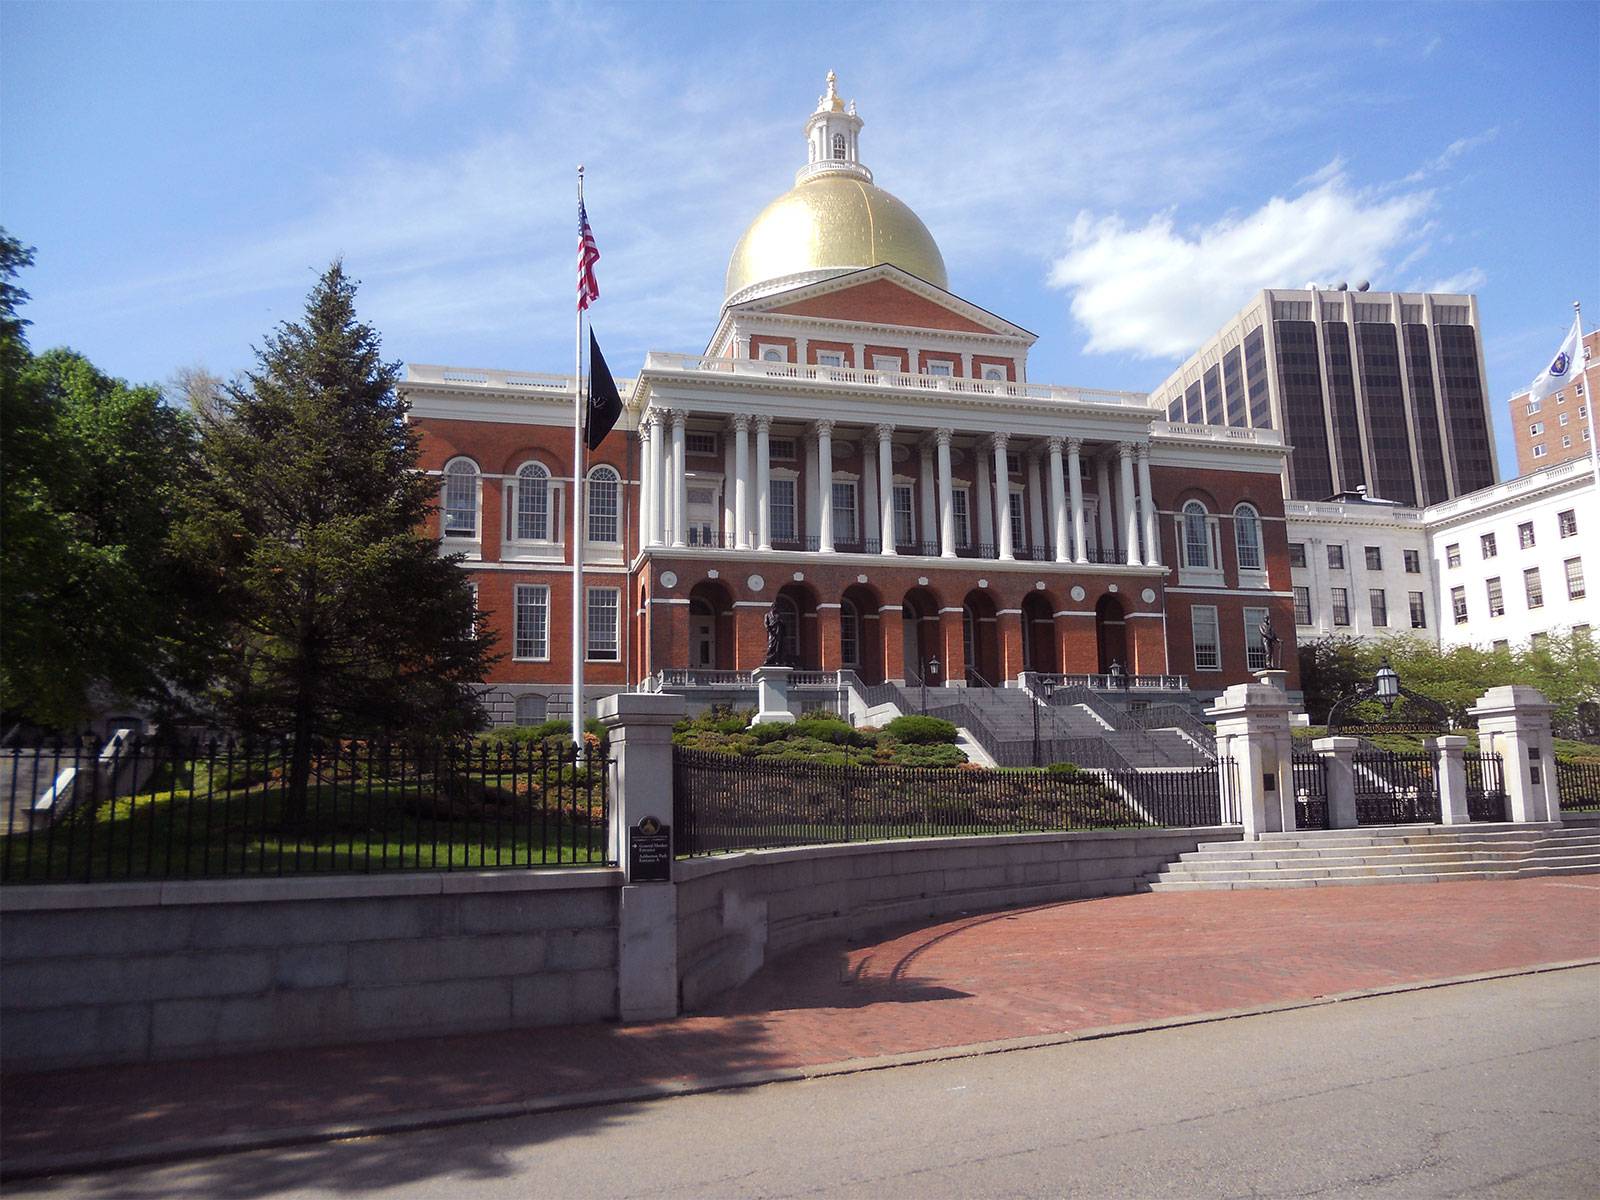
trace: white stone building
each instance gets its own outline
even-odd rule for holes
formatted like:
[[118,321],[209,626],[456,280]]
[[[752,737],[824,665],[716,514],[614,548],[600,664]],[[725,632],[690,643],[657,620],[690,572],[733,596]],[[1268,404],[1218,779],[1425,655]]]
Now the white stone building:
[[1440,607],[1423,510],[1354,494],[1323,502],[1287,500],[1285,505],[1298,640],[1307,640],[1330,635],[1362,637],[1404,634],[1438,641]]

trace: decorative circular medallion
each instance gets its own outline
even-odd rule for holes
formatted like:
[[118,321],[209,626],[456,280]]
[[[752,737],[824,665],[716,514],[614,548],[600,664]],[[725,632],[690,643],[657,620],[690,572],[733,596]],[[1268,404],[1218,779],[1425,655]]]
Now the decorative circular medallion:
[[1117,593],[1119,590],[1119,586],[1114,583],[1108,586],[1108,591],[1111,593]]
[[1035,586],[1034,584],[1036,590],[1042,591],[1046,589],[1046,585],[1044,581],[1036,581]]
[[1075,586],[1071,588],[1070,594],[1072,601],[1080,602],[1084,600],[1086,595],[1085,589],[1080,586]]
[[929,582],[928,577],[919,577],[917,582],[919,586],[928,586]]
[[714,580],[719,578],[720,572],[716,569],[712,569],[707,571],[708,578]]
[[1154,603],[1156,599],[1156,594],[1154,590],[1150,588],[1145,588],[1141,594],[1142,601],[1146,603]]
[[747,581],[747,585],[750,591],[755,592],[759,592],[763,590],[765,585],[764,579],[759,575],[751,575]]
[[673,588],[677,585],[678,579],[675,573],[669,570],[662,572],[659,577],[659,581],[662,587],[669,589]]
[[866,584],[868,581],[868,576],[864,574],[861,574],[856,577],[859,584]]
[[798,571],[793,573],[793,580],[796,582],[803,582],[805,577],[803,572]]
[[982,589],[988,588],[990,582],[986,579],[980,578],[978,581],[978,587]]

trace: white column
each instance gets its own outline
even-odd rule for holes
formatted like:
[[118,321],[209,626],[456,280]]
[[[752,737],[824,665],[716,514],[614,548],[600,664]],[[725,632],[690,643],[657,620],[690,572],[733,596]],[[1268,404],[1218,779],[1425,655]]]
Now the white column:
[[984,452],[985,447],[980,443],[975,454],[976,470],[976,480],[977,530],[973,539],[978,545],[993,548],[996,543],[993,527],[993,494],[988,457]]
[[894,430],[893,425],[884,423],[876,426],[877,445],[881,551],[884,555],[896,555],[893,492],[894,483],[892,438]]
[[1160,559],[1157,514],[1152,492],[1148,443],[1139,443],[1137,447],[1137,460],[1141,515],[1145,538],[1145,563],[1152,566],[1159,565]]
[[757,459],[756,467],[757,515],[757,548],[764,551],[771,549],[770,496],[770,462],[769,439],[771,419],[768,414],[757,414],[755,418]]
[[687,514],[686,459],[686,437],[685,430],[687,413],[683,410],[673,410],[672,415],[672,482],[673,486],[672,543],[675,547],[686,546]]
[[1096,482],[1098,501],[1097,508],[1098,512],[1099,540],[1103,556],[1108,556],[1115,550],[1115,539],[1112,512],[1112,495],[1107,457],[1103,454],[1096,457]]
[[1014,556],[1010,520],[1010,491],[1008,461],[1008,434],[996,433],[993,437],[995,484],[995,509],[998,555],[1000,560],[1012,560]]
[[940,557],[952,559],[956,557],[952,473],[950,445],[953,430],[941,428],[935,434],[937,448]]
[[1063,439],[1059,437],[1050,437],[1047,441],[1049,456],[1049,471],[1054,541],[1054,561],[1059,562],[1068,562],[1071,555],[1062,453]]
[[860,445],[860,459],[862,466],[860,535],[865,552],[865,544],[881,529],[880,491],[878,482],[877,455],[864,437]]
[[653,523],[652,506],[653,466],[650,453],[652,416],[646,412],[641,418],[638,430],[640,463],[638,500],[639,538],[641,546],[654,544],[652,538]]
[[[919,470],[920,522],[917,541],[924,544],[931,541],[937,528],[937,520],[935,500],[934,453],[932,445],[925,439],[920,445]],[[923,547],[919,544],[915,552],[921,554]]]
[[1040,459],[1037,452],[1028,452],[1026,483],[1028,497],[1028,510],[1030,546],[1036,552],[1045,545],[1045,537],[1043,503],[1043,494],[1041,482]]
[[749,427],[750,419],[749,414],[736,414],[732,419],[734,434],[734,478],[735,544],[737,549],[748,549],[750,545],[749,499],[750,485]]
[[734,445],[725,425],[722,440],[722,495],[721,502],[723,547],[732,547],[736,545],[735,519],[735,487],[736,477]]
[[1133,466],[1134,448],[1132,443],[1121,442],[1117,448],[1120,465],[1120,476],[1119,499],[1121,506],[1121,521],[1126,540],[1125,551],[1125,562],[1130,565],[1140,565],[1138,517],[1134,501],[1134,470]]
[[1082,439],[1074,437],[1067,439],[1067,471],[1072,525],[1073,553],[1078,564],[1088,562],[1086,541],[1085,512],[1082,493],[1080,456]]
[[658,410],[650,413],[648,430],[649,440],[648,456],[650,461],[649,484],[650,496],[648,538],[650,545],[659,546],[664,543],[665,511],[663,500],[665,477],[669,474],[664,463],[663,413]]
[[834,549],[832,481],[832,445],[831,434],[833,422],[819,419],[814,425],[818,451],[819,504],[819,546],[822,553],[832,553]]
[[820,521],[820,496],[817,446],[814,432],[808,431],[804,438],[804,465],[805,495],[804,518],[801,529],[804,538],[816,537]]

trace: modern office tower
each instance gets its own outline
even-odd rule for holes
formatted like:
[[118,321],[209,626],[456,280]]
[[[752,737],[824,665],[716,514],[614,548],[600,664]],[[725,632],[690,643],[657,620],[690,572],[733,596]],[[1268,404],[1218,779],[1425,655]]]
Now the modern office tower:
[[[1522,475],[1590,456],[1593,425],[1585,371],[1577,373],[1569,385],[1539,401],[1531,401],[1526,386],[1511,397],[1509,404],[1516,449],[1518,474]],[[1590,331],[1582,337],[1586,361],[1596,381],[1600,381],[1600,331]]]
[[1292,448],[1285,465],[1285,495],[1295,500],[1318,500],[1362,490],[1371,496],[1409,505],[1432,504],[1494,484],[1497,474],[1476,297],[1468,295],[1371,292],[1309,285],[1305,290],[1263,290],[1151,395],[1172,423],[1279,429]]

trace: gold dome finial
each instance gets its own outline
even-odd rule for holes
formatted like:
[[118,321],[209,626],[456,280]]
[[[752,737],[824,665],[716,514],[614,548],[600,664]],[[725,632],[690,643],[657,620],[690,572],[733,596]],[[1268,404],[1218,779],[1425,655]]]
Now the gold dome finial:
[[837,93],[836,86],[836,73],[830,69],[826,77],[827,91],[825,96],[819,98],[818,111],[844,112],[844,105]]

